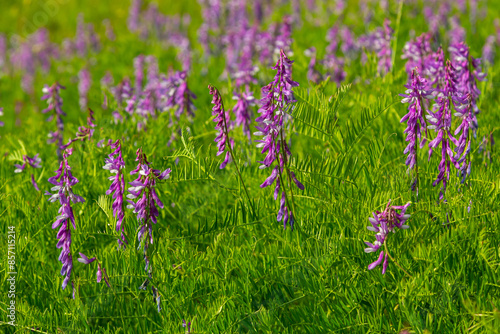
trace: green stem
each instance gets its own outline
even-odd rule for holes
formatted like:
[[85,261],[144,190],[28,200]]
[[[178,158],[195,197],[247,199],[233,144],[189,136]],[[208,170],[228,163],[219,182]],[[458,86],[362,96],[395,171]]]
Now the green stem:
[[[231,142],[230,141],[228,147],[232,159],[234,164],[241,183],[245,192],[247,198],[253,215],[255,216],[255,211],[252,204],[250,196],[241,174],[237,163],[235,157],[234,153],[231,146]],[[223,131],[224,131],[227,138],[228,139],[229,139],[228,128],[227,126],[226,113],[223,103],[222,98],[221,97],[222,114],[223,112],[224,127]],[[219,91],[214,87],[219,95],[220,95]]]
[[384,242],[384,248],[386,253],[391,260],[398,267],[405,273],[408,277],[413,278],[412,275],[411,275],[401,266],[399,264],[390,254],[388,251],[386,242],[385,244]]

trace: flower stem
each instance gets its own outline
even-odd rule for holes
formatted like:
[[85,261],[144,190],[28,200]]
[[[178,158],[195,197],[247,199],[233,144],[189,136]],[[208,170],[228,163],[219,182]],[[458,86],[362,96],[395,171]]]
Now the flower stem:
[[394,262],[408,277],[413,278],[413,276],[411,275],[393,258],[388,251],[386,242],[385,244],[384,242],[384,246],[386,254],[388,255],[392,262]]

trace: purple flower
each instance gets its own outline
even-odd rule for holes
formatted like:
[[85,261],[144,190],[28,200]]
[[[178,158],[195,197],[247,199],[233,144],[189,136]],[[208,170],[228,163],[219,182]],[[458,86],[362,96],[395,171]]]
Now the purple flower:
[[[274,194],[275,200],[278,198],[281,190],[280,208],[277,217],[278,222],[283,220],[285,229],[288,222],[292,229],[294,221],[293,214],[289,201],[293,199],[293,192],[291,188],[292,177],[288,167],[291,152],[286,142],[285,128],[286,122],[290,116],[286,113],[290,112],[292,105],[295,101],[293,95],[292,88],[299,84],[291,79],[291,67],[293,62],[288,59],[282,49],[279,58],[274,69],[278,71],[272,82],[262,88],[262,93],[263,97],[260,102],[261,106],[259,110],[260,115],[256,120],[260,125],[255,127],[259,131],[253,134],[264,137],[258,141],[257,147],[262,149],[261,153],[266,155],[259,168],[264,169],[274,165],[271,175],[261,186],[263,188],[272,185],[277,178],[277,182]],[[286,193],[285,176],[287,176],[289,189],[288,196]]]
[[133,63],[134,67],[135,83],[135,92],[136,96],[138,96],[142,93],[144,76],[144,69],[145,59],[143,55],[140,55],[135,58],[134,59]]
[[111,173],[116,175],[108,177],[112,182],[109,189],[106,191],[106,195],[113,194],[114,201],[112,206],[113,210],[113,215],[117,220],[116,227],[116,231],[121,232],[120,238],[118,240],[119,246],[123,246],[128,243],[125,237],[122,224],[124,216],[123,205],[123,196],[125,185],[123,171],[125,168],[125,164],[122,155],[120,141],[118,140],[110,145],[114,151],[105,159],[105,165],[102,167]]
[[[228,129],[229,113],[224,110],[222,99],[218,90],[213,86],[209,85],[208,87],[211,95],[213,95],[212,104],[214,104],[212,111],[212,115],[216,117],[212,120],[217,123],[215,129],[219,132],[214,141],[217,142],[217,147],[218,149],[217,156],[221,155],[226,149],[226,145],[228,138]],[[220,165],[220,169],[223,169],[231,159],[230,151],[227,150],[225,158],[222,164]]]
[[367,35],[361,36],[359,41],[361,46],[365,47],[367,51],[375,52],[376,55],[379,61],[377,67],[379,74],[385,74],[389,72],[392,66],[392,57],[391,40],[394,32],[390,26],[390,21],[385,18],[383,27],[379,27],[373,32]]
[[486,75],[482,72],[480,59],[476,59],[469,55],[469,48],[464,42],[460,43],[454,44],[449,47],[450,56],[452,57],[452,66],[456,69],[457,85],[457,92],[464,96],[469,93],[471,100],[471,104],[473,109],[472,120],[472,128],[475,135],[475,130],[478,128],[476,115],[480,112],[477,106],[477,100],[480,94],[480,92],[477,86],[476,80],[484,81]]
[[427,69],[428,59],[432,57],[432,51],[430,43],[432,37],[430,33],[425,33],[406,43],[403,49],[402,59],[407,59],[406,68],[409,77],[411,77],[414,68],[417,67],[419,68],[421,73],[425,75],[427,74]]
[[[38,154],[37,154],[32,158],[26,155],[23,155],[22,165],[18,164],[13,165],[17,168],[13,171],[16,173],[20,173],[24,171],[24,170],[27,166],[28,165],[33,168],[41,168],[41,165],[40,165],[42,161]],[[38,191],[40,191],[32,173],[31,175],[31,182],[34,188]]]
[[80,258],[76,259],[80,262],[84,264],[89,264],[95,261],[96,259],[96,257],[94,257],[90,259],[84,254],[80,252],[79,251]]
[[496,39],[494,35],[490,35],[487,39],[485,44],[482,50],[482,58],[490,64],[493,64],[495,56],[495,49]]
[[458,173],[461,178],[461,183],[465,182],[466,177],[470,175],[471,169],[470,151],[471,149],[471,140],[469,131],[474,123],[474,115],[472,102],[473,100],[471,95],[467,94],[464,99],[457,102],[463,104],[459,106],[455,106],[455,116],[461,118],[461,123],[455,130],[454,135],[460,135],[456,144],[454,160],[455,166],[459,171]]
[[424,99],[428,99],[432,98],[430,91],[426,90],[426,80],[421,78],[418,73],[418,69],[414,69],[411,76],[411,83],[405,86],[407,89],[405,94],[399,94],[404,97],[401,101],[403,103],[409,103],[408,112],[400,121],[401,123],[407,121],[407,127],[404,132],[406,135],[406,141],[409,143],[404,151],[404,154],[408,154],[405,164],[409,167],[408,171],[417,166],[417,138],[420,140],[420,149],[425,145],[426,139],[422,137],[422,130],[425,130],[426,126],[424,115]]
[[445,84],[445,71],[444,54],[441,46],[436,52],[428,56],[425,61],[424,66],[426,70],[424,74],[428,77],[427,86],[429,89],[433,88],[439,91],[443,89]]
[[285,16],[282,23],[280,25],[279,32],[276,38],[274,50],[274,53],[279,55],[283,52],[289,53],[292,57],[293,53],[291,51],[292,40],[291,36],[292,32],[292,20],[290,16]]
[[108,40],[113,41],[115,41],[116,37],[113,27],[109,19],[104,19],[102,22],[105,27],[105,34]]
[[[104,267],[102,267],[100,262],[94,257],[90,259],[84,254],[80,252],[79,251],[80,258],[76,259],[80,262],[86,265],[88,265],[97,260],[97,266],[96,279],[97,283],[101,282],[103,277],[106,283],[108,287],[111,287],[109,283],[109,278]],[[104,276],[103,276],[103,272],[104,272]]]
[[450,41],[449,44],[452,45],[462,43],[465,41],[465,29],[460,25],[460,21],[458,17],[456,16],[452,16],[449,20],[451,28],[448,32]]
[[88,94],[90,87],[91,83],[91,79],[90,72],[86,69],[82,69],[78,74],[79,82],[78,86],[79,96],[79,102],[81,110],[82,111],[86,111],[88,107]]
[[59,216],[57,216],[55,221],[52,225],[52,230],[60,227],[57,236],[59,240],[57,244],[57,248],[62,248],[59,259],[62,264],[61,275],[65,276],[62,286],[64,291],[69,281],[73,265],[71,251],[71,232],[69,222],[71,222],[72,226],[76,230],[75,220],[71,203],[76,203],[85,201],[82,197],[73,193],[72,187],[79,182],[72,174],[67,158],[72,154],[73,149],[64,150],[63,159],[60,163],[59,169],[55,173],[57,174],[47,180],[55,186],[50,189],[56,193],[53,194],[48,192],[44,193],[51,196],[48,201],[53,202],[59,200],[61,206],[59,210]]
[[304,53],[306,56],[311,58],[309,63],[308,66],[307,79],[312,82],[316,84],[317,84],[323,80],[321,73],[317,70],[316,65],[317,61],[316,56],[316,49],[313,47],[310,48],[305,50]]
[[[0,116],[3,116],[4,115],[3,111],[3,107],[0,107]],[[3,127],[5,124],[3,121],[0,121],[0,127]]]
[[184,70],[183,72],[176,72],[167,79],[164,77],[162,84],[162,88],[166,91],[164,105],[165,110],[170,109],[174,109],[174,114],[179,119],[183,113],[190,118],[194,116],[194,108],[193,99],[196,99],[196,95],[190,91],[187,82],[187,74]]
[[66,116],[62,109],[62,105],[63,101],[60,95],[60,89],[66,89],[57,82],[50,87],[45,85],[42,91],[44,94],[41,99],[43,100],[47,100],[48,106],[46,109],[42,110],[43,114],[53,110],[53,114],[48,117],[47,121],[50,122],[56,116],[57,131],[48,133],[49,139],[46,143],[57,143],[58,149],[58,155],[60,155],[60,148],[63,142],[63,131],[64,129],[63,116]]
[[186,323],[186,322],[183,318],[183,327],[186,328],[186,332],[185,332],[186,334],[191,333],[191,322]]
[[238,101],[233,108],[233,112],[236,118],[236,125],[241,126],[244,134],[248,137],[249,141],[251,138],[251,133],[250,126],[252,122],[252,114],[251,106],[255,105],[253,93],[249,91],[245,92],[247,93],[236,94],[232,97]]
[[[137,179],[129,183],[131,187],[128,190],[127,201],[129,204],[126,208],[133,209],[139,223],[138,230],[139,249],[144,242],[143,255],[146,264],[145,269],[151,279],[152,271],[147,253],[150,244],[153,244],[153,232],[152,223],[156,224],[159,213],[158,208],[163,208],[164,206],[156,192],[155,188],[157,180],[161,180],[168,179],[171,171],[169,168],[163,171],[150,168],[150,164],[147,160],[147,158],[140,147],[136,152],[138,164],[136,169],[130,172],[130,175],[139,174]],[[160,298],[157,290],[153,286],[153,294],[158,305],[158,311],[160,311]],[[146,281],[140,287],[145,289],[149,282],[147,278]],[[149,236],[149,244],[146,238]]]
[[139,20],[141,8],[142,1],[140,0],[132,0],[132,2],[129,11],[129,15],[127,20],[127,24],[128,28],[131,32],[135,32],[138,31],[139,27]]
[[[403,229],[407,229],[410,227],[404,223],[411,217],[405,213],[411,202],[409,202],[403,206],[391,206],[391,201],[390,199],[384,212],[375,211],[373,214],[373,219],[371,216],[369,219],[371,225],[367,227],[368,230],[376,233],[376,239],[374,243],[366,242],[365,243],[368,247],[363,250],[367,253],[377,252],[384,243],[390,231],[391,232],[395,232],[395,228]],[[376,261],[372,263],[368,266],[368,270],[371,270],[381,264],[383,259],[384,259],[382,274],[385,274],[388,262],[388,253],[386,252],[384,258],[384,251],[381,251]],[[396,210],[401,210],[399,214]]]
[[0,34],[0,73],[5,72],[6,72],[7,62],[6,64],[7,58],[7,39],[4,34]]

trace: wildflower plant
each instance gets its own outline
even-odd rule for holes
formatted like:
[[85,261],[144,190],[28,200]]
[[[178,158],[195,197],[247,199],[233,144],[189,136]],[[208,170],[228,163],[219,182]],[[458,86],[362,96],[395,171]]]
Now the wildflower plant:
[[112,205],[113,215],[117,219],[116,226],[116,231],[121,233],[118,239],[118,243],[120,247],[128,243],[124,233],[123,220],[124,216],[123,203],[123,197],[125,188],[125,184],[123,171],[125,167],[125,163],[123,159],[120,141],[118,140],[110,145],[113,150],[105,160],[105,164],[102,168],[108,170],[112,174],[116,174],[109,177],[112,182],[109,189],[106,191],[106,195],[112,194],[114,201]]
[[46,192],[45,194],[51,196],[48,201],[52,202],[59,201],[61,206],[59,210],[59,216],[57,216],[55,221],[52,225],[52,229],[60,228],[57,234],[58,241],[57,248],[62,248],[59,259],[62,264],[61,275],[65,276],[62,285],[64,291],[70,279],[73,266],[71,251],[71,235],[70,222],[74,230],[76,230],[75,218],[73,212],[72,204],[84,202],[84,198],[73,193],[72,187],[80,181],[72,175],[71,168],[68,161],[68,157],[72,155],[73,149],[69,148],[63,152],[63,159],[60,163],[59,169],[55,172],[56,174],[47,180],[55,186],[50,189],[55,193]]
[[[215,129],[219,132],[215,140],[217,143],[218,150],[217,155],[223,154],[227,147],[225,159],[220,165],[220,169],[225,168],[227,164],[232,160],[236,168],[240,180],[250,205],[252,208],[252,212],[255,213],[252,206],[250,197],[235,158],[233,149],[234,141],[229,138],[229,111],[226,111],[224,107],[222,98],[219,91],[213,85],[208,85],[209,91],[213,97],[212,102],[213,106],[212,111],[212,115],[216,117],[212,120],[217,123]],[[229,145],[226,144],[229,139]]]
[[[170,167],[163,171],[151,168],[146,156],[140,147],[136,153],[138,165],[136,169],[130,172],[131,175],[139,174],[137,179],[129,183],[131,187],[128,188],[127,202],[130,204],[126,207],[132,209],[137,216],[138,223],[139,223],[137,236],[139,243],[138,250],[143,244],[143,257],[146,263],[145,270],[148,274],[149,278],[140,286],[145,290],[152,276],[152,270],[148,253],[149,244],[153,245],[153,224],[157,224],[157,218],[159,214],[158,208],[164,209],[164,205],[159,198],[155,189],[157,181],[168,179],[171,171]],[[153,294],[158,306],[158,312],[160,312],[160,296],[157,289],[152,287]]]
[[61,153],[61,147],[63,144],[63,135],[64,127],[63,116],[67,116],[62,109],[63,100],[60,95],[60,90],[65,88],[65,87],[56,82],[56,83],[49,87],[46,84],[42,90],[44,94],[41,99],[47,101],[48,105],[46,109],[42,110],[43,113],[53,112],[46,121],[49,122],[55,117],[56,119],[57,130],[49,133],[49,139],[46,143],[56,143],[57,147],[57,153],[60,159],[62,158]]
[[[366,242],[365,243],[368,247],[363,250],[367,253],[377,252],[380,251],[379,255],[376,261],[372,263],[368,266],[368,270],[371,270],[375,268],[383,262],[382,270],[382,274],[385,274],[388,264],[388,259],[389,255],[386,242],[389,232],[395,233],[396,229],[407,229],[410,227],[404,223],[410,218],[410,214],[406,214],[406,209],[410,206],[411,202],[409,202],[403,206],[391,206],[391,200],[389,200],[388,204],[383,212],[375,211],[369,219],[371,225],[367,227],[368,230],[376,233],[376,239],[374,243]],[[384,250],[379,249],[384,245]],[[392,257],[390,258],[399,266]],[[396,211],[401,210],[399,213]],[[405,270],[400,267],[403,271]]]
[[412,188],[418,196],[418,169],[417,152],[419,147],[423,148],[427,140],[423,134],[426,129],[426,124],[424,116],[424,100],[432,98],[431,92],[426,89],[426,80],[419,76],[418,69],[414,69],[411,76],[411,83],[404,86],[407,88],[405,94],[399,94],[404,97],[400,102],[409,104],[408,108],[408,112],[399,122],[407,122],[407,126],[404,131],[408,144],[403,153],[408,155],[405,163],[408,167],[408,172],[411,170],[415,170],[415,174],[412,183]]
[[[15,168],[14,172],[17,173],[21,173],[25,170],[28,165],[32,168],[41,168],[41,163],[42,161],[38,153],[32,158],[28,157],[30,156],[24,155],[22,157],[22,165],[20,164],[14,164]],[[34,175],[32,172],[30,177],[33,187],[38,191],[40,191],[38,185],[35,180]]]
[[[291,110],[292,106],[295,101],[293,95],[292,88],[299,85],[297,82],[293,81],[291,75],[292,61],[288,59],[283,50],[281,50],[279,59],[273,69],[278,70],[272,82],[262,88],[262,93],[263,97],[260,102],[261,106],[258,111],[260,115],[255,121],[261,124],[255,128],[259,131],[253,134],[264,137],[258,141],[257,147],[262,149],[261,153],[266,155],[259,168],[262,169],[273,167],[270,175],[261,185],[261,189],[270,186],[276,181],[274,193],[274,199],[277,200],[280,196],[280,207],[277,216],[277,222],[283,221],[284,228],[288,225],[293,229],[294,220],[293,207],[293,198],[292,181],[299,189],[303,190],[304,186],[298,181],[293,172],[289,170],[289,165],[291,156],[291,152],[286,141],[286,135],[285,131],[287,121],[291,118],[288,114]],[[287,185],[289,190],[288,195],[286,189]]]

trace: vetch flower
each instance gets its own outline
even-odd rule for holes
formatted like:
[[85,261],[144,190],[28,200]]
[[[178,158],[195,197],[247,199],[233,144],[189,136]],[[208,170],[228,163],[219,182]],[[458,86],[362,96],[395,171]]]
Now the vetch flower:
[[220,169],[223,169],[231,159],[231,153],[229,149],[226,151],[226,144],[229,138],[228,136],[228,132],[229,112],[225,111],[219,91],[213,86],[209,85],[208,87],[211,95],[213,95],[212,104],[214,104],[212,111],[212,115],[216,117],[212,120],[217,123],[215,129],[219,132],[215,139],[218,149],[217,156],[223,154],[225,150],[226,152],[225,158],[223,162],[220,166]]
[[247,93],[235,94],[232,99],[238,100],[232,110],[235,115],[236,119],[235,121],[236,125],[241,126],[244,134],[248,137],[249,141],[251,138],[251,133],[250,126],[252,122],[252,113],[251,106],[255,105],[253,93],[249,91],[245,92]]
[[463,42],[459,43],[453,44],[449,47],[450,56],[452,57],[452,66],[456,69],[457,87],[457,92],[463,95],[469,94],[471,99],[471,103],[473,110],[471,127],[475,136],[478,125],[476,116],[480,111],[477,106],[477,100],[481,92],[479,90],[477,86],[476,80],[481,81],[485,81],[486,74],[482,72],[481,65],[481,59],[470,56],[468,46]]
[[[366,242],[365,243],[368,247],[364,249],[365,253],[370,253],[379,251],[380,247],[385,244],[389,232],[395,232],[396,228],[403,229],[407,229],[410,227],[404,223],[411,217],[405,212],[411,203],[409,202],[403,206],[391,206],[391,200],[389,200],[385,210],[382,212],[377,211],[373,212],[373,217],[369,217],[370,226],[367,227],[368,230],[376,233],[375,237],[376,239],[374,243]],[[387,267],[389,254],[381,250],[376,261],[372,263],[368,266],[368,270],[372,270],[383,262],[382,274],[385,274]],[[402,210],[398,213],[396,210]]]
[[[128,183],[132,186],[128,188],[127,202],[130,204],[126,207],[132,210],[137,215],[137,219],[139,224],[137,237],[139,242],[139,248],[143,245],[143,255],[146,265],[145,270],[151,280],[152,275],[152,270],[147,252],[150,244],[153,244],[153,230],[152,223],[156,224],[159,213],[158,208],[163,208],[164,206],[156,192],[155,187],[158,180],[168,179],[171,171],[169,168],[163,171],[150,168],[150,163],[140,147],[136,152],[138,164],[136,169],[130,172],[130,175],[139,174],[136,180]],[[153,295],[158,305],[158,312],[161,309],[159,305],[160,299],[158,291],[153,286]],[[149,282],[147,278],[140,288],[145,290]]]
[[[26,155],[23,155],[22,165],[18,164],[14,164],[15,168],[14,172],[16,173],[20,173],[24,171],[27,166],[29,166],[33,168],[41,168],[41,165],[40,165],[42,161],[38,153],[32,158]],[[40,191],[38,186],[35,180],[33,173],[32,172],[30,179],[33,186],[37,191]]]
[[99,284],[102,280],[103,277],[108,287],[111,287],[109,282],[109,278],[104,267],[102,266],[100,261],[95,257],[94,257],[90,259],[84,254],[80,252],[79,251],[80,258],[77,259],[78,261],[86,265],[88,265],[95,261],[97,261],[97,265],[96,280]]
[[[406,141],[410,143],[405,147],[404,154],[408,154],[405,164],[409,167],[408,170],[409,171],[415,168],[415,182],[418,183],[417,146],[417,141],[421,142],[419,145],[421,149],[426,143],[426,139],[422,137],[423,130],[426,130],[426,123],[424,117],[424,100],[432,98],[431,92],[425,88],[426,86],[426,80],[419,77],[418,69],[414,69],[411,76],[411,83],[405,86],[407,89],[405,94],[399,94],[404,98],[400,101],[403,103],[409,103],[408,112],[399,122],[407,122],[407,126],[404,132],[406,135]],[[418,193],[418,186],[416,192]]]
[[442,182],[442,188],[438,198],[443,200],[449,178],[450,172],[450,163],[456,164],[456,160],[453,152],[451,148],[450,141],[457,145],[458,143],[451,133],[452,121],[452,105],[456,108],[461,108],[460,101],[456,96],[456,81],[453,68],[450,61],[447,61],[444,82],[444,89],[437,91],[436,102],[431,110],[427,110],[428,115],[426,115],[428,125],[427,129],[434,129],[437,133],[436,138],[429,142],[429,161],[434,149],[441,145],[441,160],[439,166],[439,175],[433,183],[433,187]]
[[[276,201],[281,191],[280,204],[280,208],[277,217],[277,221],[283,221],[284,229],[288,223],[293,230],[294,218],[292,207],[293,201],[292,176],[289,166],[291,156],[291,152],[286,142],[285,126],[290,116],[287,115],[291,111],[292,106],[295,101],[293,95],[292,88],[299,84],[291,79],[291,67],[293,62],[288,59],[282,49],[279,58],[274,69],[278,71],[272,82],[262,88],[262,93],[263,97],[260,102],[261,108],[257,111],[261,114],[256,120],[260,125],[255,127],[259,130],[253,134],[264,137],[258,141],[257,147],[262,149],[261,153],[266,155],[259,168],[263,169],[274,166],[271,174],[261,186],[261,188],[267,187],[271,185],[277,180],[274,195]],[[288,195],[286,188],[288,184]]]
[[63,144],[63,133],[64,127],[63,116],[66,116],[62,109],[62,105],[63,101],[60,95],[60,89],[66,89],[57,82],[50,87],[45,85],[42,91],[44,94],[41,99],[43,100],[47,100],[48,106],[46,109],[42,110],[43,114],[53,110],[53,114],[46,120],[49,122],[55,117],[56,118],[57,130],[49,133],[49,139],[46,143],[56,143],[57,147],[57,153],[61,161],[62,158],[61,155],[61,147]]
[[62,248],[59,259],[62,264],[61,275],[65,276],[62,285],[63,291],[69,282],[73,265],[71,251],[71,235],[70,222],[76,231],[75,219],[71,203],[77,203],[86,201],[82,197],[73,193],[72,187],[79,182],[71,173],[71,167],[69,166],[68,157],[73,153],[73,148],[64,151],[63,158],[57,171],[55,176],[49,178],[48,181],[55,186],[50,189],[55,193],[46,192],[45,194],[51,196],[48,201],[52,202],[59,201],[61,205],[59,211],[59,216],[57,216],[55,221],[52,225],[52,229],[60,228],[57,234],[58,241],[57,248]]
[[193,103],[193,99],[196,99],[196,95],[190,91],[187,82],[187,74],[184,70],[183,72],[176,72],[168,78],[164,78],[161,84],[163,89],[166,91],[164,105],[165,111],[173,108],[175,116],[179,119],[183,113],[190,118],[194,117],[194,112],[195,108]]
[[122,225],[124,216],[123,205],[123,196],[125,185],[123,171],[125,168],[125,164],[122,155],[120,141],[118,140],[110,145],[113,150],[105,160],[105,164],[102,168],[108,170],[112,174],[115,174],[109,177],[112,182],[109,189],[106,191],[106,195],[114,194],[111,196],[114,200],[112,207],[113,211],[113,216],[117,219],[116,230],[121,233],[118,242],[119,246],[124,246],[128,243],[124,234],[124,229]]

